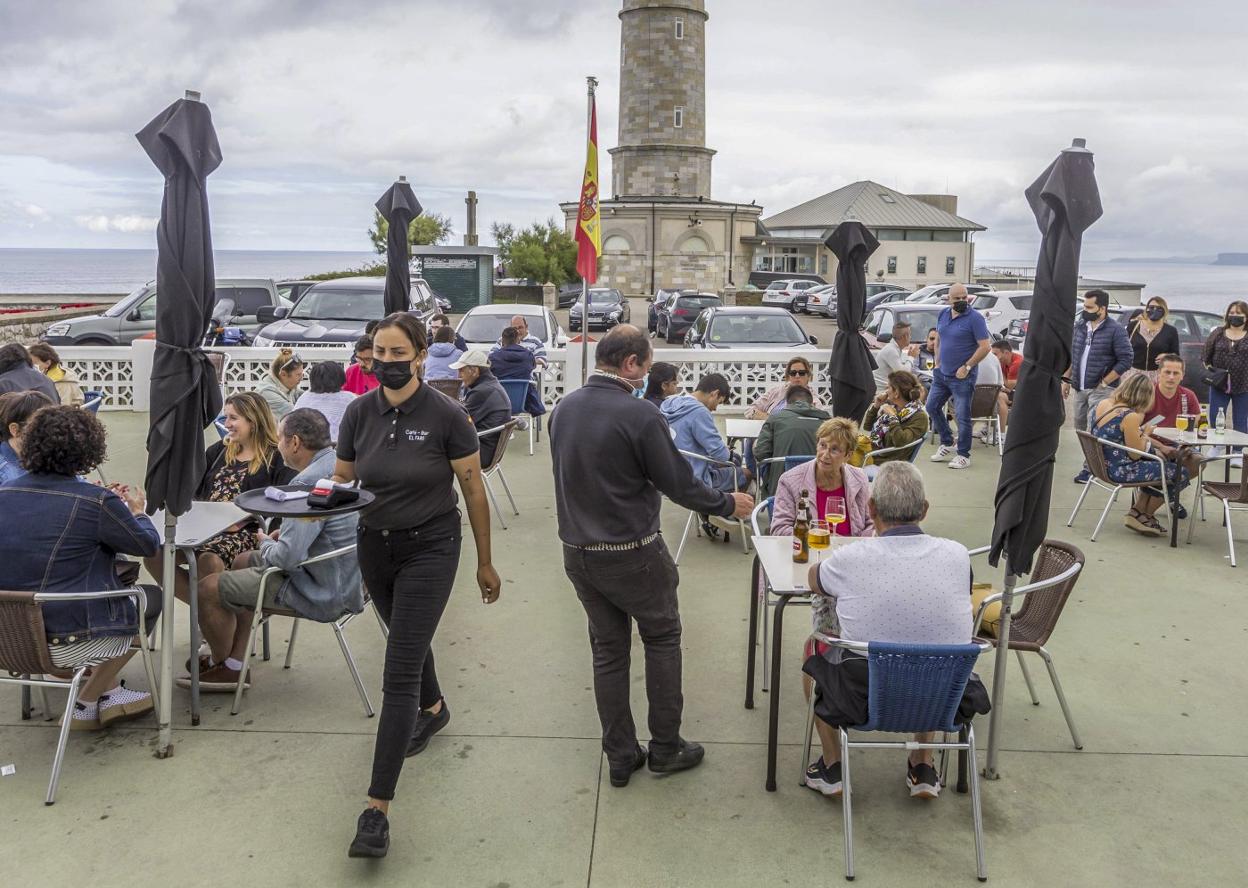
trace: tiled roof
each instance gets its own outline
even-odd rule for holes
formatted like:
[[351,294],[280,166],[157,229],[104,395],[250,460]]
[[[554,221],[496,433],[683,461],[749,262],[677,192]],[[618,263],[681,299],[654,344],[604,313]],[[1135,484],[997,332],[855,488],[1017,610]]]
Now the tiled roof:
[[979,231],[986,230],[983,226],[871,181],[860,181],[844,187],[764,219],[764,225],[778,235],[786,228],[831,228],[844,221],[856,220],[871,228],[901,228],[946,229]]

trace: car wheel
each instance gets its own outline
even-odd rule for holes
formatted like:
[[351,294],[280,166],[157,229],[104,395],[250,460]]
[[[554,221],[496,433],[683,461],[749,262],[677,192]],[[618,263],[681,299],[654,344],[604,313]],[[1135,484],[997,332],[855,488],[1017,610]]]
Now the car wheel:
[[92,347],[109,347],[116,346],[117,343],[106,339],[95,337],[88,337],[73,343],[77,346]]
[[667,333],[664,337],[667,343],[671,344],[682,343],[683,341],[683,337],[679,336],[674,337],[671,335],[670,324]]

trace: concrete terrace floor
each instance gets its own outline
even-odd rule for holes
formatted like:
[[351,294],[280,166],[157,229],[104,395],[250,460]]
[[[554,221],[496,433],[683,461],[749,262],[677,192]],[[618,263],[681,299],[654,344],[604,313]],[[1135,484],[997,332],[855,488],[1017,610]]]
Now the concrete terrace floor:
[[[16,774],[0,779],[0,884],[89,883],[96,885],[447,886],[749,886],[835,884],[843,878],[841,806],[796,785],[803,708],[797,666],[807,615],[790,613],[785,640],[779,792],[764,792],[766,695],[753,712],[742,708],[749,563],[738,547],[692,540],[681,567],[685,652],[685,735],[708,746],[701,769],[661,779],[641,771],[626,790],[610,788],[599,751],[585,619],[561,568],[545,441],[531,458],[522,445],[511,449],[507,469],[522,514],[495,535],[496,565],[506,580],[502,601],[487,609],[473,589],[470,544],[436,643],[439,671],[454,718],[424,753],[408,761],[392,813],[392,849],[384,862],[349,861],[345,853],[367,786],[376,721],[365,718],[329,629],[309,624],[301,633],[293,670],[281,669],[289,623],[274,623],[274,660],[258,664],[241,715],[230,717],[227,697],[209,695],[202,727],[189,727],[186,691],[174,698],[176,756],[157,761],[154,718],[96,734],[71,734],[58,803],[42,805],[55,739],[53,722],[20,722],[15,689],[0,708],[0,764],[15,764]],[[1120,507],[1096,544],[1088,543],[1099,494],[1071,531],[1063,527],[1076,494],[1074,437],[1060,453],[1051,535],[1076,542],[1088,555],[1087,568],[1051,645],[1086,746],[1076,753],[1040,663],[1033,665],[1042,705],[1031,707],[1016,667],[1010,677],[1001,781],[984,783],[987,861],[992,885],[1242,885],[1248,878],[1248,849],[1242,839],[1247,766],[1248,639],[1243,570],[1230,569],[1219,523],[1202,524],[1193,545],[1174,550],[1125,530]],[[854,759],[858,882],[890,886],[975,884],[969,797],[948,792],[934,804],[911,802],[905,790],[901,753],[867,750]],[[979,444],[970,471],[954,472],[921,459],[933,506],[927,530],[974,545],[987,541],[999,459]],[[109,479],[141,482],[146,415],[103,414],[110,431]],[[347,631],[374,702],[380,703],[381,638],[367,614]],[[644,726],[644,687],[639,644],[634,659],[635,712]],[[663,522],[673,544],[685,514],[669,504]],[[185,659],[185,610],[179,605],[177,663]],[[127,670],[132,684],[145,684],[138,662]]]

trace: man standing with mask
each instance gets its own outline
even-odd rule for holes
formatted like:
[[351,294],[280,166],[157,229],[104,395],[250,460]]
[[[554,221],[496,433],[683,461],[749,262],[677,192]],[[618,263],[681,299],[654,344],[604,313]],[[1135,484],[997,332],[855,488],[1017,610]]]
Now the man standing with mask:
[[[689,769],[702,762],[704,748],[681,738],[681,626],[677,596],[678,572],[658,530],[662,495],[693,511],[727,517],[748,517],[754,500],[746,494],[718,492],[699,482],[674,445],[665,421],[652,405],[632,396],[652,364],[651,346],[644,332],[630,325],[618,325],[597,344],[596,369],[584,386],[564,397],[551,416],[550,435],[559,535],[562,541],[565,570],[587,614],[593,660],[595,693],[612,786],[627,786],[632,773],[648,763],[653,772],[666,773]],[[650,740],[649,751],[638,744],[630,703],[631,621],[635,621],[645,649]]]
[[[1063,380],[1063,396],[1067,397],[1074,388],[1074,422],[1076,430],[1089,430],[1089,419],[1100,402],[1111,396],[1120,378],[1131,366],[1134,353],[1126,330],[1108,316],[1109,296],[1105,290],[1094,289],[1086,292],[1081,316],[1074,326],[1072,345],[1072,363]],[[1085,483],[1091,475],[1085,466],[1074,479],[1076,483]]]
[[[941,443],[931,460],[936,462],[949,460],[949,469],[969,468],[972,437],[971,406],[978,372],[976,367],[990,351],[990,335],[983,315],[971,309],[965,285],[953,284],[949,292],[950,306],[940,313],[936,327],[939,337],[939,351],[926,408],[933,427],[939,436]],[[958,430],[955,456],[952,431],[944,414],[944,406],[953,397]]]

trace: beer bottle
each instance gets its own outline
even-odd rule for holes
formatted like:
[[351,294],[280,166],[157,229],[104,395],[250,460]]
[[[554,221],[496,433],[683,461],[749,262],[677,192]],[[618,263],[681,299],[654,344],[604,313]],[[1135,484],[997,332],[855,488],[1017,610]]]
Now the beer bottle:
[[1209,423],[1207,415],[1203,408],[1197,421],[1197,439],[1204,440],[1208,438],[1209,430]]
[[809,551],[807,535],[809,528],[809,509],[807,499],[808,491],[803,489],[797,502],[793,532],[793,563],[808,563]]

